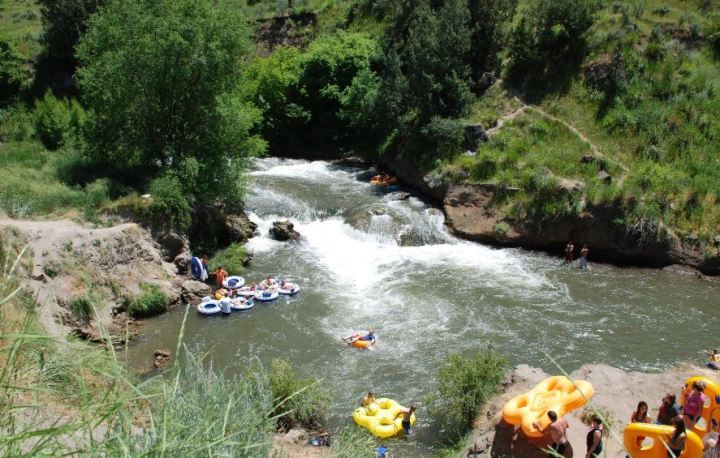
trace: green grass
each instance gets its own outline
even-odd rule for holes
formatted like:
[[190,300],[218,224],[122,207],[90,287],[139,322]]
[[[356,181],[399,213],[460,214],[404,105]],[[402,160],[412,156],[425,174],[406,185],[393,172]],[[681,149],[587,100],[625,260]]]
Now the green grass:
[[20,54],[30,63],[39,53],[41,49],[39,39],[42,27],[42,22],[39,5],[33,0],[0,0],[0,35],[4,35],[10,38],[15,44]]
[[129,315],[134,318],[145,318],[162,314],[167,311],[168,304],[169,300],[167,295],[159,286],[145,283],[140,285],[141,293],[135,297],[128,299],[127,310]]
[[278,425],[285,431],[297,426],[301,426],[312,429],[321,426],[329,405],[330,398],[327,391],[321,386],[319,381],[311,378],[301,378],[286,361],[276,359],[272,361],[269,376],[269,382],[275,404],[274,414],[278,415]]
[[213,271],[222,266],[231,275],[240,275],[244,270],[244,262],[246,254],[246,250],[244,246],[234,243],[227,247],[217,252],[212,258],[209,263],[209,270]]
[[499,80],[489,88],[486,91],[473,105],[469,115],[463,120],[468,124],[480,124],[487,129],[494,127],[500,117],[507,115],[511,113],[520,107],[522,103],[511,95]]

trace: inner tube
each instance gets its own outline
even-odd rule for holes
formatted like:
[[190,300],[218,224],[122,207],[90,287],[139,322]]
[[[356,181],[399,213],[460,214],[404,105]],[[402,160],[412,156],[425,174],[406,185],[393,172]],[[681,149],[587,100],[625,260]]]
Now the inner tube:
[[233,311],[243,311],[251,309],[254,305],[253,301],[249,299],[238,298],[231,301],[231,307]]
[[191,260],[190,264],[192,277],[195,279],[199,279],[200,278],[202,274],[203,268],[201,260],[197,257],[192,257]]
[[245,297],[254,297],[254,296],[257,291],[257,289],[253,289],[252,287],[248,286],[244,286],[242,287],[237,289],[236,292],[238,294]]
[[352,346],[362,349],[371,349],[378,339],[377,334],[374,335],[374,339],[369,341],[367,340],[362,340],[359,338],[367,334],[367,332],[359,332],[351,335],[347,337],[343,337],[342,340]]
[[200,314],[207,315],[213,315],[221,312],[221,309],[219,305],[219,301],[215,300],[206,301],[202,302],[197,306],[197,310]]
[[300,290],[300,286],[294,283],[286,282],[285,284],[285,288],[278,287],[278,293],[284,295],[293,295],[297,294]]
[[241,288],[245,283],[245,281],[243,277],[237,276],[231,276],[226,279],[222,283],[225,288],[234,289]]
[[273,291],[270,290],[266,291],[256,291],[254,295],[255,300],[262,302],[268,302],[276,300],[279,296],[278,291]]

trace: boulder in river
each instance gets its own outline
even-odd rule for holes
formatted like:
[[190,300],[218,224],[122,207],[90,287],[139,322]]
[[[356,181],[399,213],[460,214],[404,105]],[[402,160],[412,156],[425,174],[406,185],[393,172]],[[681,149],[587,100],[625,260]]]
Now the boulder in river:
[[248,218],[246,214],[241,213],[235,214],[227,215],[225,222],[225,228],[229,242],[236,242],[243,243],[254,236],[257,228],[257,225]]
[[276,240],[281,241],[296,240],[301,236],[298,232],[294,230],[294,224],[288,220],[283,221],[277,221],[273,222],[273,225],[269,232]]
[[410,198],[410,194],[408,192],[396,191],[398,192],[393,192],[386,195],[386,198],[392,201],[399,201],[406,200]]
[[163,368],[169,365],[171,361],[171,352],[168,350],[155,350],[154,355],[154,361],[153,366],[157,369]]

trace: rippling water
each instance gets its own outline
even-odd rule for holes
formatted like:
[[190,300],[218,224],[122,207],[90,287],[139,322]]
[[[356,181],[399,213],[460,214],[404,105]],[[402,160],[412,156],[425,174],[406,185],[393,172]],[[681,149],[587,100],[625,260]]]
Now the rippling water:
[[[311,162],[270,158],[257,161],[247,208],[260,233],[247,244],[254,255],[253,264],[244,275],[250,282],[272,274],[296,280],[303,288],[300,294],[226,318],[189,316],[185,342],[208,352],[217,365],[238,373],[254,355],[266,362],[275,357],[285,358],[304,373],[323,378],[335,394],[330,421],[335,426],[349,425],[351,413],[364,392],[371,390],[409,405],[414,402],[420,406],[417,434],[412,438],[391,441],[397,456],[429,455],[438,433],[422,405],[423,398],[435,390],[433,377],[438,363],[449,353],[468,353],[488,344],[506,353],[513,364],[524,363],[557,372],[544,353],[550,353],[565,369],[572,370],[585,363],[605,363],[626,369],[655,371],[684,360],[701,361],[701,349],[718,346],[720,288],[717,283],[681,277],[661,271],[591,264],[590,271],[579,271],[562,263],[560,259],[516,249],[496,249],[456,239],[446,231],[442,212],[415,197],[399,202],[388,191],[368,184],[368,171],[337,166],[321,161]],[[153,349],[174,346],[184,311],[180,309],[147,323],[142,339],[130,349],[130,363],[136,367],[147,366]],[[273,220],[290,218],[304,237],[299,244],[278,243],[267,236]],[[340,336],[372,327],[380,337],[376,350],[364,352],[341,344]]]

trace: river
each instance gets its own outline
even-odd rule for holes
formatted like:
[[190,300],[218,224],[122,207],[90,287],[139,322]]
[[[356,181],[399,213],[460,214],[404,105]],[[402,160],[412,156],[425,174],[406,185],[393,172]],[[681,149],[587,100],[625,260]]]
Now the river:
[[[683,277],[659,270],[592,264],[587,272],[565,265],[560,258],[518,249],[497,249],[457,239],[447,232],[442,212],[414,196],[401,202],[386,190],[368,184],[368,171],[325,163],[269,158],[256,161],[246,208],[261,234],[247,243],[255,258],[243,277],[258,281],[270,274],[294,279],[304,288],[298,295],[227,317],[202,317],[193,311],[188,318],[184,342],[209,354],[217,366],[239,374],[253,356],[266,362],[282,357],[305,374],[322,379],[334,391],[330,423],[334,428],[351,424],[350,414],[366,391],[420,406],[415,436],[389,441],[397,456],[426,456],[432,452],[438,433],[424,406],[424,398],[435,390],[434,370],[448,353],[466,354],[489,345],[505,353],[513,364],[524,363],[558,373],[548,354],[568,372],[585,363],[604,363],[630,370],[657,371],[682,361],[701,362],[701,349],[720,345],[709,336],[718,336],[720,295],[718,283]],[[174,348],[185,307],[147,322],[142,337],[129,349],[130,366],[146,367],[155,348]],[[290,218],[303,237],[300,243],[279,243],[267,236],[273,220]],[[370,327],[380,336],[375,351],[361,351],[344,345],[339,337]]]

